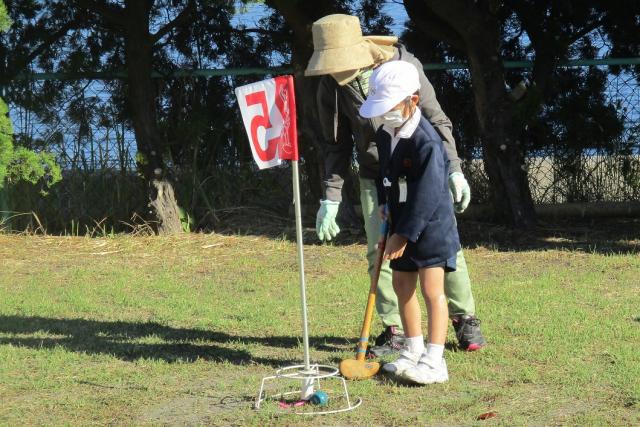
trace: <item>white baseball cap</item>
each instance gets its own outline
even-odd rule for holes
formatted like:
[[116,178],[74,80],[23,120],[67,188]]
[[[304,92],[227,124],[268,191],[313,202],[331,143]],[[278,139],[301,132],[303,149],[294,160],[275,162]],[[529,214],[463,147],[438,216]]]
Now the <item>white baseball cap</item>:
[[380,116],[389,111],[404,99],[414,94],[420,87],[419,75],[416,67],[412,64],[405,61],[396,60],[384,63],[375,69],[372,74],[369,81],[369,95],[358,111],[363,118],[370,118]]

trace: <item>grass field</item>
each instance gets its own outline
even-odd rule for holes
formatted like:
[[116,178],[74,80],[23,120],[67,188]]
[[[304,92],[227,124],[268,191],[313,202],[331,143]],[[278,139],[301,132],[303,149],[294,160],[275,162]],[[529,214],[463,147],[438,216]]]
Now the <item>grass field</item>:
[[[348,384],[352,395],[364,398],[364,404],[353,412],[314,418],[277,415],[272,404],[258,412],[250,409],[262,377],[280,366],[300,361],[302,352],[295,244],[284,237],[232,233],[173,237],[121,237],[102,239],[0,235],[0,425],[321,425],[640,425],[640,221],[628,220],[594,228],[594,224],[537,230],[525,236],[482,224],[462,224],[462,234],[488,348],[475,354],[456,351],[452,330],[446,355],[451,379],[447,384],[421,388],[396,385],[384,378]],[[348,240],[332,245],[310,244],[305,248],[312,361],[332,365],[351,355],[364,308],[368,285],[362,241],[347,235]],[[494,411],[497,417],[477,422],[478,414]]]

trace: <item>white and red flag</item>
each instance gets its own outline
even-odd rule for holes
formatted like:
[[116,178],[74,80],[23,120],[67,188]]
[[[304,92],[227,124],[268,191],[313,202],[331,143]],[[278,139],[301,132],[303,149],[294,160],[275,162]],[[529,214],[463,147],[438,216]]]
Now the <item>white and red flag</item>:
[[264,169],[281,164],[283,160],[298,160],[295,95],[293,77],[285,75],[235,88],[235,92],[254,158],[259,168]]

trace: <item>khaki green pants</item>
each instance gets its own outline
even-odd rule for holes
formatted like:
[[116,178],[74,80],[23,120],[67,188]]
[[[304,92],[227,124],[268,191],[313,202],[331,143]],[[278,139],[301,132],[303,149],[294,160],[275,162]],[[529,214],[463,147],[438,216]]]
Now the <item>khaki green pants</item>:
[[[466,263],[462,249],[457,254],[457,271],[445,274],[445,293],[448,299],[449,316],[464,314],[475,314],[475,305]],[[375,181],[370,179],[360,178],[360,196],[367,240],[368,273],[372,274],[376,257],[377,243],[380,237],[381,220],[378,213],[378,202]],[[382,322],[385,327],[394,325],[401,328],[401,321],[398,308],[397,298],[393,289],[389,262],[385,262],[381,268],[376,297],[376,310]]]

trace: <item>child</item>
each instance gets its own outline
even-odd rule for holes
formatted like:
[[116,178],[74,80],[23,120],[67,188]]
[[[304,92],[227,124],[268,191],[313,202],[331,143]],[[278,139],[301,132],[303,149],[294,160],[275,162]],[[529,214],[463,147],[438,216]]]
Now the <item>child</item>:
[[[383,370],[419,384],[441,383],[448,381],[448,371],[443,355],[448,323],[448,311],[444,288],[444,271],[455,271],[456,254],[460,246],[448,184],[448,161],[441,138],[417,107],[420,84],[418,73],[414,65],[403,61],[390,61],[375,69],[371,76],[369,96],[359,110],[361,116],[365,118],[381,117],[384,124],[377,130],[376,137],[380,168],[380,174],[377,183],[381,213],[391,224],[384,257],[389,260],[393,275],[393,287],[397,296],[407,345],[396,361],[384,365]],[[419,278],[428,313],[428,343],[425,349],[421,328],[421,314],[415,286]],[[388,216],[384,208],[385,200],[388,207]]]

